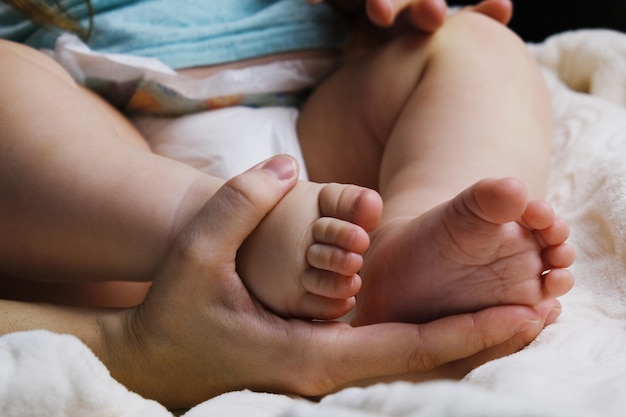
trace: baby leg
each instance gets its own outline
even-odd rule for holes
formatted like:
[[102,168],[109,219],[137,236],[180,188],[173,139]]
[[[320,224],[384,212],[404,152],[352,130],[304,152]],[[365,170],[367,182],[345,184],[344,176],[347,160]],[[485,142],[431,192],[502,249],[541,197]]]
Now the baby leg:
[[149,281],[160,258],[165,252],[177,228],[181,227],[201,201],[181,205],[188,195],[206,194],[205,201],[220,183],[207,184],[198,173],[179,164],[152,154],[143,139],[122,115],[98,97],[79,87],[61,67],[39,52],[4,40],[0,45],[3,73],[0,98],[0,197],[4,203],[0,207],[0,261],[2,273],[7,276],[52,282]]
[[[0,54],[5,72],[1,82],[0,109],[0,198],[4,203],[0,208],[0,274],[10,284],[8,277],[53,283],[81,284],[108,281],[150,281],[159,262],[174,238],[222,184],[224,180],[206,175],[184,164],[153,154],[140,135],[124,117],[102,100],[76,85],[66,72],[45,56],[29,48],[8,42],[0,42]],[[361,253],[370,245],[367,233],[380,219],[381,205],[377,193],[354,186],[300,184],[278,204],[276,213],[267,216],[266,225],[251,239],[262,244],[249,243],[239,257],[247,284],[272,282],[273,287],[268,304],[293,307],[309,288],[313,294],[342,299],[331,315],[342,314],[351,306],[360,281],[355,275],[361,265]],[[115,286],[108,285],[106,299],[97,299],[87,286],[82,292],[68,289],[68,302],[75,304],[96,304],[115,305]],[[328,314],[315,307],[284,311],[276,308],[280,313],[311,317],[319,312],[324,319]],[[265,268],[260,260],[267,259],[273,253],[279,256],[280,273],[276,274],[276,265]],[[17,294],[23,287],[3,285],[3,295]],[[125,303],[139,303],[146,287],[142,285],[138,294]],[[277,158],[267,163],[294,165],[290,158]],[[88,293],[90,300],[76,300],[76,295]],[[283,257],[294,258],[298,262],[284,263]],[[118,291],[128,290],[125,283]],[[28,291],[38,292],[34,285]],[[282,169],[275,165],[278,176]],[[56,293],[54,301],[62,301]],[[32,295],[39,300],[42,294]]]
[[[409,33],[343,67],[320,87],[305,106],[300,122],[300,135],[305,158],[312,180],[350,182],[379,189],[385,204],[381,225],[371,234],[372,242],[361,271],[363,286],[357,305],[356,324],[385,320],[425,321],[444,315],[504,303],[536,304],[539,300],[559,296],[572,286],[571,276],[565,269],[573,260],[573,252],[565,242],[569,226],[553,215],[549,207],[537,200],[545,194],[551,148],[551,103],[539,71],[525,46],[507,28],[481,15],[465,11],[450,18],[434,35],[425,36]],[[470,270],[477,263],[488,266],[494,263],[494,254],[501,270],[498,284]],[[531,251],[534,260],[532,268],[507,254]],[[452,245],[476,257],[468,264],[466,257],[449,256]],[[447,296],[464,287],[465,298]],[[488,177],[517,179],[480,182]],[[470,251],[478,243],[489,251]],[[494,296],[506,286],[507,297]],[[473,239],[457,235],[471,230]],[[470,210],[465,206],[471,202],[479,208]],[[526,225],[525,218],[540,220]],[[450,274],[448,267],[464,273]]]
[[265,305],[283,316],[325,319],[335,319],[345,314],[354,307],[355,297],[361,286],[360,278],[357,274],[362,265],[362,255],[369,246],[369,237],[367,233],[377,225],[382,209],[382,203],[378,194],[373,191],[352,185],[320,184],[300,182],[281,202],[246,241],[238,254],[237,266],[244,283]]
[[[563,244],[568,234],[567,224],[556,218],[550,206],[542,201],[528,201],[526,187],[517,179],[483,179],[452,199],[419,216],[392,220],[378,230],[367,259],[367,277],[387,276],[395,265],[402,265],[402,274],[393,281],[370,279],[359,300],[359,308],[355,317],[356,324],[387,321],[390,317],[403,321],[425,322],[450,315],[481,310],[494,305],[517,304],[537,305],[545,300],[562,295],[571,289],[571,275],[564,269],[574,260],[570,247]],[[402,286],[403,291],[398,291],[394,285]]]

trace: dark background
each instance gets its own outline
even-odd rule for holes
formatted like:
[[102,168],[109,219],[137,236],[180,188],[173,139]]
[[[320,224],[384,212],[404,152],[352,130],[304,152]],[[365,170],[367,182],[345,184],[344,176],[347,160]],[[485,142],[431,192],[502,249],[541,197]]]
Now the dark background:
[[[550,35],[568,30],[590,28],[602,28],[618,30],[626,33],[626,0],[513,0],[514,10],[513,19],[508,26],[517,33],[525,40],[529,42],[540,42]],[[463,5],[476,4],[478,0],[449,0],[449,4]]]

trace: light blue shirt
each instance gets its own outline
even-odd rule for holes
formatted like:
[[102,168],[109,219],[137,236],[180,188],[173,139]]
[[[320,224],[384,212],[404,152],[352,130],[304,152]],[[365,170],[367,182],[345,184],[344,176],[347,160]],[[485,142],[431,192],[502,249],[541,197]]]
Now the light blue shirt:
[[[95,17],[94,31],[86,43],[94,50],[101,52],[131,54],[159,59],[173,68],[182,68],[223,63],[275,53],[307,49],[338,47],[348,38],[348,29],[341,15],[325,4],[312,5],[303,0],[92,0]],[[0,37],[29,45],[36,48],[52,48],[59,34],[58,30],[41,28],[27,20],[10,6],[0,2]],[[82,0],[61,0],[61,4],[87,28],[88,22],[88,12]]]

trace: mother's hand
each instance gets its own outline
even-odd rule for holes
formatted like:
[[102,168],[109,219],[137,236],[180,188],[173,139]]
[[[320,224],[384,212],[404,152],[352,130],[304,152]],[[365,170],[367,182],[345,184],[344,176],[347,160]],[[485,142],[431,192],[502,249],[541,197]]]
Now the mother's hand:
[[284,320],[265,310],[247,291],[236,272],[235,261],[237,249],[262,219],[296,182],[297,167],[291,158],[279,157],[269,161],[262,169],[253,169],[230,181],[212,198],[180,235],[160,269],[144,303],[139,308],[114,312],[103,325],[106,350],[103,355],[112,375],[132,390],[171,407],[189,407],[226,391],[246,389],[316,396],[362,381],[400,375],[431,377],[439,370],[451,374],[462,373],[492,357],[514,352],[534,338],[542,329],[549,311],[558,308],[556,301],[537,310],[520,306],[508,306],[492,308],[476,313],[450,317],[422,325],[388,323],[354,328],[346,324]]

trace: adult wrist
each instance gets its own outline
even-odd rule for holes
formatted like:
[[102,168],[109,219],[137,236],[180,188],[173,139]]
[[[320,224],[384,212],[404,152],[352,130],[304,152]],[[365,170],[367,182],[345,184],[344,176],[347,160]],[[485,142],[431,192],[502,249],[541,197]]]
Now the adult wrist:
[[151,369],[147,359],[149,349],[145,348],[143,341],[140,337],[141,333],[136,330],[135,316],[137,307],[132,308],[103,310],[97,319],[98,341],[92,347],[93,351],[107,367],[112,377],[129,389],[147,398],[158,400],[147,383],[151,378],[149,374]]

